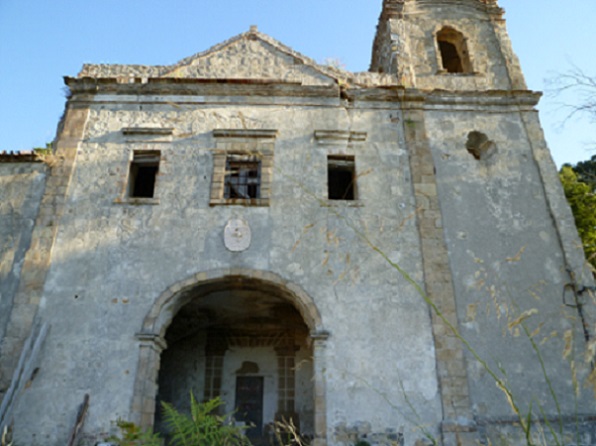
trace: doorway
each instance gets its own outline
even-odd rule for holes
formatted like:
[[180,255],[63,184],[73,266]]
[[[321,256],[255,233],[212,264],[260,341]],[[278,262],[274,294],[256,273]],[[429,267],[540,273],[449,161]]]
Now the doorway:
[[236,379],[236,390],[235,417],[237,421],[245,422],[246,426],[251,426],[247,429],[246,435],[253,441],[261,438],[263,429],[263,396],[264,382],[263,377],[257,376],[238,376]]
[[[180,410],[189,412],[188,401],[190,391],[199,400],[207,401],[219,397],[223,403],[219,410],[220,415],[233,414],[234,418],[250,427],[246,432],[254,444],[266,444],[275,421],[292,420],[303,436],[314,437],[315,417],[313,345],[309,335],[309,328],[301,314],[280,289],[262,282],[239,278],[218,283],[208,287],[191,288],[186,291],[185,302],[176,313],[165,334],[167,349],[162,352],[159,371],[157,400],[170,403]],[[159,410],[155,415],[154,427],[157,432],[168,433]]]

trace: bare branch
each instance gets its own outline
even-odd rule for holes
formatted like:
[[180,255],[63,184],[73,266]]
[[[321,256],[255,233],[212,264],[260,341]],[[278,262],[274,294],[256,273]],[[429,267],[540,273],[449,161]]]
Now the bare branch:
[[596,76],[589,75],[576,65],[570,62],[571,67],[568,71],[554,74],[546,80],[547,86],[546,92],[549,97],[566,97],[561,104],[561,108],[567,109],[567,115],[564,120],[564,123],[573,118],[580,117],[587,117],[591,122],[596,122]]

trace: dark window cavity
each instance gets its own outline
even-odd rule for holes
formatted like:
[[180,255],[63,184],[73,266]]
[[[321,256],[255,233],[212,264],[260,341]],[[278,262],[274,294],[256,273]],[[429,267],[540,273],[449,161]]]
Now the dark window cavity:
[[261,161],[255,157],[251,157],[240,155],[228,155],[226,158],[226,166],[224,190],[224,199],[258,199],[261,195]]
[[159,169],[160,151],[135,151],[130,166],[128,195],[135,198],[154,198],[156,177]]
[[334,156],[330,155],[328,158],[328,199],[333,200],[356,200],[355,181],[355,166],[354,157],[350,156]]

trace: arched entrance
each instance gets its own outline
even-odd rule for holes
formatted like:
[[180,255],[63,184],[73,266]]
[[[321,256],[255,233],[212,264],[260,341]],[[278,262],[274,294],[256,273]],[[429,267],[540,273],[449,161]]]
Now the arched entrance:
[[156,414],[156,399],[170,402],[183,409],[188,405],[190,390],[199,399],[209,399],[218,396],[225,402],[225,412],[237,411],[236,419],[256,426],[248,432],[256,443],[266,440],[272,421],[291,418],[302,432],[315,438],[317,444],[323,444],[326,432],[323,352],[326,333],[322,329],[320,316],[312,300],[298,287],[271,273],[243,269],[214,271],[199,274],[171,287],[159,297],[145,319],[142,332],[138,334],[140,354],[131,413],[133,419],[146,428],[154,424],[160,430],[160,418]]

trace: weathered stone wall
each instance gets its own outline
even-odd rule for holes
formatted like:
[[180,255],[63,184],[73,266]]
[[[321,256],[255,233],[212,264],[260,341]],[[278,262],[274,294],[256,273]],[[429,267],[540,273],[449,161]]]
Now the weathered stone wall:
[[26,252],[31,244],[31,236],[39,208],[42,195],[44,191],[47,166],[39,162],[3,162],[0,158],[0,342],[4,339],[6,329],[13,305],[13,301],[19,284],[20,274]]
[[[534,111],[500,106],[494,113],[482,114],[481,110],[428,110],[426,120],[438,182],[438,190],[451,269],[457,296],[457,311],[462,334],[495,374],[511,388],[514,400],[523,414],[527,413],[530,402],[540,416],[555,417],[559,407],[564,414],[581,416],[590,413],[593,407],[593,395],[587,390],[576,401],[572,380],[575,372],[581,388],[589,370],[582,356],[585,346],[581,321],[574,307],[575,301],[568,285],[572,283],[560,238],[551,216],[555,213],[547,196],[525,123],[524,114],[533,115]],[[489,372],[468,354],[468,371],[473,408],[479,423],[513,423],[516,419],[510,403]],[[466,147],[472,131],[484,132],[489,141],[490,149],[478,160]],[[529,339],[534,341],[546,368],[549,384],[540,366],[540,360]],[[566,341],[572,341],[577,352],[565,357]],[[558,398],[555,403],[549,385]],[[499,431],[495,425],[487,431]],[[575,359],[574,372],[570,364]]]
[[[110,97],[100,98],[92,108],[84,140],[78,152],[73,180],[54,250],[40,314],[53,325],[43,353],[39,375],[20,400],[18,422],[20,439],[34,446],[33,431],[47,433],[47,442],[62,442],[84,393],[91,394],[91,407],[85,429],[91,432],[106,431],[114,419],[129,416],[139,343],[135,336],[156,298],[170,286],[198,272],[230,267],[270,271],[303,288],[313,299],[321,315],[324,329],[331,333],[325,351],[327,437],[332,441],[337,427],[367,421],[374,432],[399,429],[408,445],[420,438],[419,423],[435,433],[441,417],[428,308],[414,289],[358,236],[362,234],[421,282],[421,260],[407,155],[393,119],[400,112],[365,108],[345,109],[336,98],[310,100],[307,106],[286,97],[286,104],[251,106],[249,98],[235,98],[233,108],[226,104],[171,105],[167,96],[150,103],[112,103]],[[277,129],[271,200],[269,207],[209,206],[214,144],[213,129]],[[132,151],[143,147],[162,151],[154,205],[135,205],[122,200]],[[358,200],[351,202],[331,202],[326,199],[327,154],[353,154],[356,160]],[[230,217],[245,219],[253,230],[251,247],[238,254],[227,251],[222,242],[223,228]],[[121,129],[134,126],[174,128],[173,135],[168,141],[129,141]],[[314,139],[315,130],[366,131],[366,141],[357,142]]]

